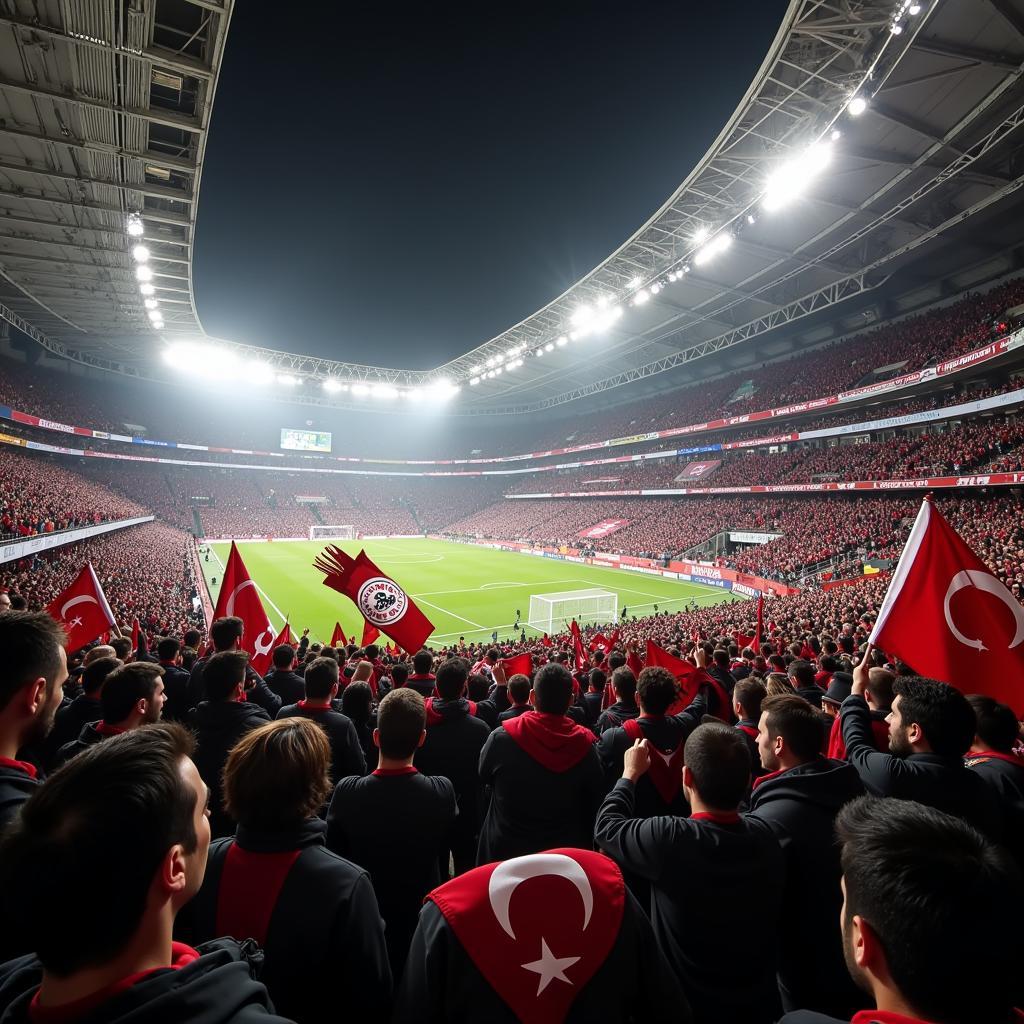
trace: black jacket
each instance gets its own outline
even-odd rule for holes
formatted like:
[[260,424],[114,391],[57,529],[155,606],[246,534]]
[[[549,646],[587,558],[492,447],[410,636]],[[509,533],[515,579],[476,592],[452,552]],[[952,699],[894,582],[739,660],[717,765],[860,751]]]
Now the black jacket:
[[348,776],[363,776],[366,772],[366,764],[365,755],[352,721],[345,715],[331,708],[314,708],[302,706],[304,702],[281,708],[277,715],[278,719],[293,717],[303,717],[315,722],[325,731],[331,746],[331,780],[335,783]]
[[18,809],[33,793],[39,784],[35,771],[35,766],[0,758],[0,830],[13,819]]
[[601,707],[603,696],[602,692],[591,692],[588,690],[581,695],[581,705],[585,713],[587,720],[586,724],[592,728],[596,726],[597,721],[601,714]]
[[189,703],[190,695],[190,673],[179,666],[171,664],[160,663],[164,670],[163,682],[166,699],[162,712],[162,719],[170,721],[185,722],[189,711],[193,705]]
[[386,927],[385,934],[394,978],[399,979],[424,897],[442,881],[438,858],[458,811],[454,790],[449,779],[423,775],[414,768],[408,771],[377,771],[361,778],[350,777],[341,780],[336,787],[327,818],[327,841],[329,848],[369,871]]
[[785,913],[782,918],[779,983],[785,1009],[803,1008],[849,1016],[864,1003],[865,997],[853,983],[846,968],[838,924],[841,902],[839,849],[835,841],[834,820],[843,804],[865,793],[856,768],[848,762],[822,758],[790,769],[765,776],[755,783],[747,821],[763,825],[778,840],[786,861]]
[[607,730],[621,725],[624,720],[637,718],[640,713],[638,703],[627,703],[618,701],[602,712],[598,718],[595,730],[599,735]]
[[913,800],[962,818],[992,838],[999,840],[1001,832],[1001,817],[995,797],[980,777],[966,768],[961,757],[950,757],[932,753],[915,753],[901,758],[876,749],[869,708],[863,697],[851,694],[841,705],[841,726],[848,759],[857,769],[868,794]]
[[[325,824],[314,818],[290,831],[278,833],[255,833],[240,826],[236,837],[212,843],[202,889],[179,917],[178,933],[185,939],[200,941],[240,927],[242,922],[262,921],[266,933],[259,936],[265,955],[263,978],[276,1008],[283,1016],[301,1023],[328,1020],[330,1007],[351,1021],[386,1021],[390,1008],[391,978],[385,950],[383,928],[370,880],[365,871],[328,850],[324,844]],[[282,879],[274,866],[279,857],[292,859]]]
[[[219,939],[201,946],[196,950],[201,956],[177,969],[168,968],[152,971],[80,1019],[81,1024],[165,1024],[172,1021],[193,1024],[287,1024],[284,1018],[273,1013],[267,990],[256,978],[262,956],[250,943],[242,945],[229,939]],[[29,1007],[42,981],[42,966],[33,954],[0,965],[0,1024],[28,1024],[31,1019]]]
[[998,802],[1003,817],[1003,842],[1017,860],[1018,864],[1024,869],[1024,761],[1015,757],[1008,759],[984,753],[969,753],[965,760],[969,770],[975,773],[986,783]]
[[229,835],[234,832],[234,823],[223,810],[221,774],[230,751],[242,736],[270,720],[266,712],[255,704],[230,701],[220,702],[203,701],[189,713],[188,724],[196,733],[196,749],[193,759],[202,778],[210,790],[210,820],[213,837]]
[[86,723],[82,728],[78,738],[65,744],[58,750],[53,763],[54,769],[58,768],[75,756],[106,738],[109,734],[101,731],[102,721]]
[[49,771],[60,748],[78,738],[85,724],[98,721],[103,717],[99,699],[82,694],[60,709],[55,716],[54,725],[46,739],[43,746],[44,760]]
[[[692,1020],[685,995],[678,984],[654,938],[650,922],[634,897],[627,890],[620,930],[602,967],[580,990],[564,1018],[565,1024],[637,1022],[641,1024],[688,1024]],[[423,907],[395,1004],[394,1024],[517,1024],[518,1020],[472,962],[437,906],[429,901]]]
[[284,706],[296,704],[305,698],[305,687],[303,678],[290,670],[272,670],[263,678],[266,684],[272,692],[278,696]]
[[[262,707],[269,717],[273,718],[282,705],[281,698],[273,692],[251,666],[247,664],[245,681],[246,701]],[[206,700],[205,692],[202,681],[202,674],[209,657],[203,657],[194,664],[189,681],[188,692],[188,704],[190,710],[197,708],[200,703]]]
[[514,705],[504,711],[502,711],[498,717],[498,724],[517,717],[534,709],[528,704],[518,706]]
[[[689,998],[697,1024],[732,1022],[767,1024],[777,1018],[776,968],[778,936],[771,931],[782,911],[784,872],[782,854],[777,841],[763,829],[737,817],[727,822],[672,816],[635,818],[635,785],[620,778],[598,811],[595,833],[598,847],[626,869],[650,881],[652,888],[652,921],[656,938]],[[747,926],[750,901],[756,901],[759,921],[757,955],[745,957],[741,983],[737,980],[736,965],[730,951],[736,949],[737,935],[748,937]]]
[[822,698],[827,692],[816,685],[805,688],[796,688],[797,695],[801,697],[820,711]]

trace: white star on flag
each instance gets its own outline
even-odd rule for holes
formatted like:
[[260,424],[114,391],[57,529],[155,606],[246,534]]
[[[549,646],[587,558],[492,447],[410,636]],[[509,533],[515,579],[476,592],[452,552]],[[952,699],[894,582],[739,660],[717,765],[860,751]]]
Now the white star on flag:
[[74,628],[82,625],[83,620],[79,617],[75,617],[71,622],[70,625]]
[[537,995],[540,996],[552,980],[559,980],[571,985],[574,984],[565,976],[565,970],[572,966],[582,958],[576,957],[555,958],[542,936],[542,943],[541,958],[536,961],[521,965],[525,969],[538,974],[539,978]]

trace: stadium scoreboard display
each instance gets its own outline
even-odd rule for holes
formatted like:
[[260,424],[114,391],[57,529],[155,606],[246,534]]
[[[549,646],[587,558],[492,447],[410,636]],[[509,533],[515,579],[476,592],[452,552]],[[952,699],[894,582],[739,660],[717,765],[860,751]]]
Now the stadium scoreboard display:
[[282,428],[280,447],[285,450],[318,452],[323,453],[330,453],[332,437],[331,432],[314,431],[302,429]]

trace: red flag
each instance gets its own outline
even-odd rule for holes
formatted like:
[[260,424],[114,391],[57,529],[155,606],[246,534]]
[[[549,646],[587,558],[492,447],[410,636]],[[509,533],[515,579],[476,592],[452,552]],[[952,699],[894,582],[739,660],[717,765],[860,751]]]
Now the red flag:
[[132,651],[137,652],[138,648],[140,629],[140,624],[138,618],[136,617],[132,621],[131,637]]
[[68,638],[66,647],[68,651],[76,651],[115,626],[115,619],[91,563],[87,562],[72,584],[52,601],[46,610],[55,619],[64,625]]
[[755,654],[760,653],[760,648],[763,629],[763,619],[764,597],[763,593],[759,593],[757,608],[757,621],[756,634],[751,646]]
[[338,622],[336,622],[330,641],[330,646],[334,648],[343,647],[346,645],[346,636],[342,628]]
[[215,619],[228,616],[236,616],[242,619],[244,626],[242,649],[248,652],[253,670],[261,676],[269,669],[275,634],[261,601],[255,583],[251,579],[234,542],[232,542],[214,614]]
[[548,647],[553,647],[553,642],[547,633],[544,633],[541,642],[543,646]]
[[733,637],[734,641],[741,651],[746,647],[750,647],[754,641],[754,637],[743,634],[737,631],[733,633]]
[[501,659],[499,663],[504,669],[506,674],[506,678],[510,678],[513,674],[522,674],[528,677],[532,676],[533,669],[532,656],[528,653],[524,653],[513,657]]
[[646,663],[647,667],[656,666],[665,668],[675,676],[680,685],[680,700],[685,701],[684,707],[689,705],[697,694],[701,683],[705,674],[689,663],[674,656],[648,639]]
[[589,645],[589,650],[592,652],[599,650],[605,653],[608,649],[608,639],[601,633],[597,633],[592,639]]
[[363,550],[353,559],[334,545],[327,547],[315,561],[313,565],[325,574],[324,584],[353,600],[364,618],[406,650],[419,651],[435,628],[400,585],[381,571],[369,558]]
[[367,620],[364,624],[360,646],[364,648],[373,643],[380,635],[380,630]]
[[291,645],[291,634],[290,625],[286,619],[281,630],[275,638],[272,645],[272,651],[283,645]]
[[583,668],[587,663],[587,659],[583,645],[579,626],[575,619],[573,619],[570,626],[570,631],[572,636],[575,664],[577,669]]
[[1024,708],[1024,608],[954,531],[926,497],[902,553],[870,638],[871,643],[910,665],[918,673],[948,682],[964,692],[983,693],[1011,706],[1019,716]]

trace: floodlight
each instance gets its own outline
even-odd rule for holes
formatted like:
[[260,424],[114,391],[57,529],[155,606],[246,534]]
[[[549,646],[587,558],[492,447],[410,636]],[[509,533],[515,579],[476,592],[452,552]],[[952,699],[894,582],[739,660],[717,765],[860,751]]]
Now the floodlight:
[[922,8],[920,3],[912,3],[908,9],[908,13],[912,16],[917,16],[920,12]]
[[631,278],[628,284],[628,289],[633,290],[639,288],[642,283],[642,279],[638,276]]
[[147,311],[148,318],[153,321],[161,320],[163,319],[162,315],[158,309],[151,309]]
[[544,347],[545,352],[552,352],[555,346],[552,342],[548,342]]
[[813,180],[821,174],[831,163],[833,152],[831,142],[818,142],[811,146],[803,153],[788,160],[774,171],[768,179],[763,206],[766,211],[773,212],[783,207],[804,193]]
[[891,34],[896,35],[902,34],[903,28],[901,24],[897,22],[891,26]]
[[540,347],[535,350],[534,355],[539,358],[543,356],[544,352],[543,347]]
[[563,335],[558,338],[556,343],[558,347],[564,347],[568,342],[568,338]]
[[136,212],[128,216],[126,224],[126,230],[128,235],[132,237],[139,237],[143,235],[144,231],[144,225],[141,217]]
[[255,385],[265,385],[271,383],[274,378],[274,371],[271,365],[262,361],[256,361],[246,365],[241,372],[242,377],[249,383]]
[[144,301],[144,305],[146,309],[151,310],[157,309],[158,305],[158,301],[154,298],[146,298]]
[[656,282],[651,285],[650,290],[651,294],[654,295],[658,294],[660,291],[662,286],[661,286],[660,282]]
[[147,262],[151,255],[150,250],[145,246],[140,244],[133,247],[132,251],[132,255],[136,262],[143,263]]
[[708,236],[711,230],[706,226],[699,226],[694,232],[692,236],[692,240],[694,244],[701,244]]
[[370,387],[362,383],[356,383],[352,385],[351,390],[354,395],[365,396],[370,393]]
[[376,398],[393,398],[398,396],[398,390],[394,387],[384,383],[373,385],[371,389],[371,395]]
[[589,305],[584,305],[575,310],[570,318],[570,322],[577,327],[584,327],[590,323],[594,317],[594,311]]
[[153,273],[152,269],[145,265],[141,265],[136,268],[135,275],[138,281],[143,282],[150,282],[153,277]]
[[637,292],[634,298],[634,304],[641,305],[647,302],[650,298],[650,294],[646,289],[642,289]]
[[697,266],[701,266],[710,261],[730,247],[734,238],[727,230],[717,235],[708,242],[695,254],[694,262]]
[[162,330],[165,325],[163,319],[153,320],[151,323],[152,327],[157,330]]
[[475,386],[480,383],[480,379],[478,376],[474,376],[469,380],[470,386]]
[[497,366],[494,371],[495,375],[499,375],[503,372],[503,367],[501,366]]
[[867,109],[867,100],[860,96],[854,96],[848,104],[846,109],[851,116],[856,117],[860,116]]
[[152,296],[155,292],[155,287],[150,283],[141,283],[139,290],[143,296]]
[[341,391],[343,387],[341,382],[333,378],[325,378],[322,382],[322,389],[330,393],[337,393]]
[[277,383],[287,387],[292,387],[296,386],[300,383],[298,378],[289,374],[281,374],[276,377]]

